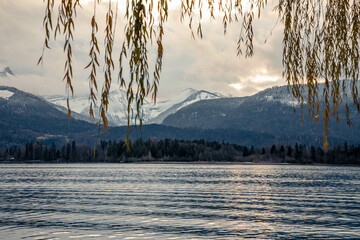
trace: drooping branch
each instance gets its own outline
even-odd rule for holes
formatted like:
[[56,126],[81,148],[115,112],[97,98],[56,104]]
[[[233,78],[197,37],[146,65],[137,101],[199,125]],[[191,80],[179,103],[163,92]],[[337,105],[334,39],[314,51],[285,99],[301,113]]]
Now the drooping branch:
[[91,70],[89,77],[89,83],[90,97],[89,95],[90,102],[89,115],[94,118],[94,108],[96,105],[97,99],[96,94],[98,90],[96,77],[97,71],[96,69],[99,67],[98,55],[100,54],[100,50],[98,45],[98,41],[96,35],[98,31],[98,25],[96,19],[96,8],[98,3],[99,5],[99,0],[95,0],[94,3],[94,11],[93,15],[91,19],[91,25],[92,33],[91,31],[90,50],[89,55],[91,59],[89,63],[85,68],[90,68]]

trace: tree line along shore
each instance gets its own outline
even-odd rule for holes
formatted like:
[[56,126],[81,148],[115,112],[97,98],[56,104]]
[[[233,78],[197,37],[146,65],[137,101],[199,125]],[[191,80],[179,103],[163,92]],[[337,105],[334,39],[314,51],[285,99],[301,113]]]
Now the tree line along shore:
[[360,145],[349,145],[345,143],[332,148],[326,151],[319,147],[309,146],[297,144],[293,146],[285,145],[274,145],[266,147],[250,147],[220,142],[211,142],[203,140],[185,141],[186,140],[167,139],[159,140],[155,139],[143,140],[140,139],[135,141],[130,142],[130,149],[127,149],[125,141],[100,141],[97,145],[93,146],[86,144],[78,144],[74,141],[68,143],[57,147],[55,143],[51,145],[46,145],[39,142],[29,142],[22,146],[17,145],[7,148],[0,148],[0,161],[3,162],[98,162],[152,162],[156,161],[163,162],[243,162],[266,163],[282,163],[305,164],[319,163],[320,164],[360,164]]

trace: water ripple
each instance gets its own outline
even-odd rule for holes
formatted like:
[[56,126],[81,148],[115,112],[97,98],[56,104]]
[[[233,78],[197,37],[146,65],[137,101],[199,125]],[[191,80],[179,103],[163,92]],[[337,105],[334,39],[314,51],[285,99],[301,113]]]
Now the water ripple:
[[150,165],[142,164],[64,164],[10,165],[2,164],[0,168],[0,231],[2,239],[191,239],[232,239],[245,238],[268,239],[322,239],[326,238],[341,239],[360,239],[360,167],[310,166],[213,165],[169,164]]

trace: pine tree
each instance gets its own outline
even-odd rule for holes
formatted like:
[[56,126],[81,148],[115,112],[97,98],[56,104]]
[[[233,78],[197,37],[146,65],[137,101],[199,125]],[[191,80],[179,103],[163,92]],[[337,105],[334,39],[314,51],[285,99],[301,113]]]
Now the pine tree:
[[265,155],[266,153],[265,148],[262,148],[262,150],[261,155]]
[[47,160],[51,160],[51,161],[56,159],[56,146],[54,142],[53,142],[49,150],[48,157],[50,158]]
[[71,145],[69,142],[66,146],[66,153],[65,160],[68,161],[70,160],[71,146]]
[[288,157],[292,157],[292,148],[293,147],[289,146],[287,151],[287,155]]
[[316,150],[314,146],[311,146],[311,150],[309,151],[311,151],[310,156],[312,162],[316,162]]
[[76,144],[75,140],[72,141],[71,152],[71,159],[72,161],[76,161],[77,159],[77,153]]
[[246,157],[250,155],[250,153],[247,147],[245,145],[243,152],[243,157]]
[[273,155],[277,154],[276,146],[274,145],[273,144],[270,151],[271,155]]

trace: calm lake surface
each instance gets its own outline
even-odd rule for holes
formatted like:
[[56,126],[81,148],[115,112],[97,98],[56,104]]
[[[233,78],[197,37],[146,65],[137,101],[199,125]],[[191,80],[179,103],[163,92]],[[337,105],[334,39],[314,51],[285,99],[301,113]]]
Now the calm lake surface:
[[240,239],[244,238],[265,239],[360,239],[360,167],[271,165],[149,164],[0,164],[0,239]]

